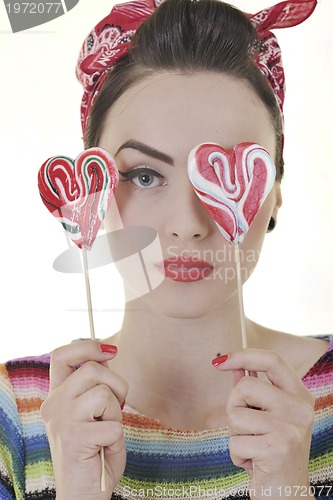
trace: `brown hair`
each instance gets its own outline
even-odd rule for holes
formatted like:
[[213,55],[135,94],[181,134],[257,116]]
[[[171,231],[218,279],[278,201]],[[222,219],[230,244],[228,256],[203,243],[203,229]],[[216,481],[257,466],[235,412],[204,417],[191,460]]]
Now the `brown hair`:
[[259,46],[255,29],[245,14],[234,7],[219,0],[165,0],[156,10],[138,29],[133,39],[128,54],[117,63],[107,77],[96,99],[89,116],[85,140],[85,147],[97,146],[107,112],[119,97],[134,84],[157,72],[168,71],[176,71],[183,74],[199,71],[224,73],[234,78],[247,81],[266,107],[271,117],[276,136],[276,153],[277,179],[281,180],[283,173],[282,140],[282,126],[280,110],[271,87],[255,63],[256,51]]

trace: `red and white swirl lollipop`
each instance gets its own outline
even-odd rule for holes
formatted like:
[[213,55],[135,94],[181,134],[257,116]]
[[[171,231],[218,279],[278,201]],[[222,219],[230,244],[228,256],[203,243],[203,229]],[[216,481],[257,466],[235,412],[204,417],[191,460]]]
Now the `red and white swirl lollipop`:
[[104,149],[95,147],[85,150],[74,161],[70,158],[65,156],[55,156],[48,159],[41,167],[38,174],[38,187],[43,202],[50,212],[59,220],[74,243],[80,248],[90,249],[95,239],[103,219],[107,211],[114,192],[118,185],[119,179],[118,169],[112,156]]
[[227,240],[233,243],[242,243],[255,217],[273,186],[276,174],[274,162],[268,152],[259,145],[251,143],[240,143],[230,150],[226,150],[217,144],[205,143],[198,146],[191,151],[188,162],[188,175],[196,193],[208,212],[213,218],[221,232]]

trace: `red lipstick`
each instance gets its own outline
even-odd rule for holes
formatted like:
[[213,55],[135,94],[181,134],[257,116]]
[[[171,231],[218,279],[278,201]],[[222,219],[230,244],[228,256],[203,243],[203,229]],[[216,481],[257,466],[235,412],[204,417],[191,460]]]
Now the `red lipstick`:
[[193,282],[201,280],[209,276],[213,270],[213,266],[207,262],[191,257],[179,257],[166,259],[163,262],[156,265],[157,269],[166,276],[165,277],[178,282]]

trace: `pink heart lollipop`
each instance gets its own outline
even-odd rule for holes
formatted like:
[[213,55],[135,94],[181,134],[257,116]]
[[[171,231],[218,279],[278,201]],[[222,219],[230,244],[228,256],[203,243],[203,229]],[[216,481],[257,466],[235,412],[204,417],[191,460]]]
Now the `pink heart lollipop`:
[[252,222],[273,186],[276,174],[274,162],[267,151],[257,144],[249,143],[242,143],[237,145],[231,150],[226,150],[217,144],[205,143],[194,148],[191,152],[188,159],[188,172],[189,178],[197,195],[219,228],[221,232],[229,242],[239,243],[243,241]]
[[101,148],[96,147],[83,151],[74,161],[70,158],[63,156],[55,156],[48,159],[41,167],[38,174],[38,186],[42,200],[50,212],[60,221],[74,243],[80,248],[91,248],[104,217],[108,209],[112,196],[118,185],[119,176],[115,161],[109,153]]

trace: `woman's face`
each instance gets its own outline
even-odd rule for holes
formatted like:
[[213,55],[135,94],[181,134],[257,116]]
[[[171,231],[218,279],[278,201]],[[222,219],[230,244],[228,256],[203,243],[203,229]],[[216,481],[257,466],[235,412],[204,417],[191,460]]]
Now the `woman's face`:
[[[240,142],[258,143],[274,157],[275,147],[275,134],[266,108],[247,84],[222,74],[198,73],[191,75],[181,75],[174,73],[157,73],[134,86],[122,95],[108,113],[99,144],[115,156],[120,173],[120,183],[115,198],[123,226],[148,226],[157,231],[162,254],[157,251],[145,259],[146,273],[160,284],[147,294],[142,296],[139,274],[131,266],[125,265],[121,270],[127,288],[134,290],[146,306],[161,314],[173,317],[193,318],[202,316],[226,303],[234,294],[237,289],[234,256],[234,246],[226,241],[194,192],[187,175],[187,161],[190,151],[199,144],[205,142],[217,143],[228,150]],[[280,200],[280,187],[276,182],[274,187],[261,208],[240,248],[243,281],[247,279],[255,267],[271,215],[276,215]],[[110,209],[105,220],[105,227],[108,232],[113,228],[113,210]]]

